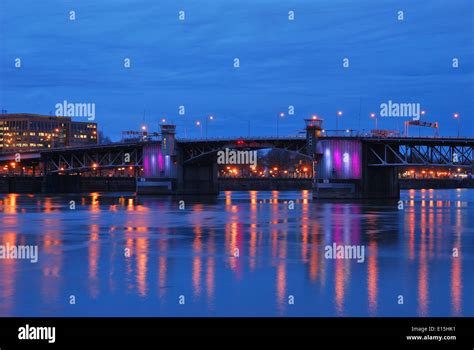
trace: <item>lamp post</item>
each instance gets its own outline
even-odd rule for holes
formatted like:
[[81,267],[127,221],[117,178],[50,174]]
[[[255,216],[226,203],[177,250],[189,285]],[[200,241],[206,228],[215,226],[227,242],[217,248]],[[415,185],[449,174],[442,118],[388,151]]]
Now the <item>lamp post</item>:
[[277,127],[277,139],[279,136],[279,119],[284,117],[286,115],[282,112],[281,112],[277,114],[277,125],[276,123]]
[[203,132],[202,123],[200,121],[196,121],[196,126],[200,127],[200,132],[201,140],[203,136]]
[[459,139],[460,135],[460,115],[457,113],[456,113],[453,115],[454,119],[457,119],[457,136]]
[[142,140],[145,141],[147,137],[147,127],[146,125],[142,125],[141,127],[142,133]]
[[343,114],[343,112],[342,111],[338,111],[337,113],[336,120],[336,135],[338,132],[338,122],[339,116],[340,118]]
[[378,127],[378,118],[376,114],[375,113],[371,113],[370,116],[373,119],[375,119],[375,128],[377,131]]
[[205,132],[205,137],[207,140],[208,136],[208,123],[209,119],[210,121],[214,120],[214,116],[213,115],[209,115],[209,117],[208,115],[206,119]]

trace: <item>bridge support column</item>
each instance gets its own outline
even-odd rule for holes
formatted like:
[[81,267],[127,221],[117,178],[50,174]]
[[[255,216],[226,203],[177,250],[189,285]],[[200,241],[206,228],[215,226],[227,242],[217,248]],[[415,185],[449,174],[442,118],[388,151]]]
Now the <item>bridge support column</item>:
[[216,195],[219,193],[218,178],[218,170],[216,162],[210,162],[208,163],[195,163],[183,164],[181,167],[181,175],[178,188],[178,194],[201,195]]
[[374,199],[399,199],[400,195],[400,188],[398,178],[397,167],[366,167],[364,177],[363,175],[362,196],[363,198]]
[[[368,166],[369,160],[372,155],[369,154],[369,150],[367,144],[364,144],[363,148],[362,175],[362,197],[370,199],[399,199],[400,195],[400,188],[398,176],[398,168],[395,166]],[[395,162],[394,155],[387,154],[387,159]],[[374,147],[380,147],[380,151],[382,152],[384,145],[371,146]]]

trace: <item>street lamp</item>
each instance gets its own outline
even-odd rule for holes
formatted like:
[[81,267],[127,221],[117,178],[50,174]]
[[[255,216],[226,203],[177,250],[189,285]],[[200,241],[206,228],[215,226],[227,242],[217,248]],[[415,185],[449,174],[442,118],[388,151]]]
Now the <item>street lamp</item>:
[[457,136],[459,139],[460,135],[460,115],[457,113],[456,113],[452,116],[456,119],[457,119]]
[[196,126],[200,127],[200,130],[201,140],[203,135],[202,123],[200,121],[196,121]]
[[145,141],[147,137],[147,127],[146,125],[142,125],[141,128],[142,131],[141,136],[142,140]]
[[207,140],[208,136],[208,122],[210,119],[210,121],[214,120],[214,116],[213,115],[209,115],[206,119],[205,132],[205,136]]
[[375,128],[377,131],[378,127],[378,119],[376,114],[375,113],[371,113],[370,116],[373,119],[375,119]]
[[341,117],[343,114],[343,112],[342,111],[338,111],[337,113],[336,120],[336,133],[337,135],[338,127],[338,120],[339,118],[337,117]]
[[281,112],[277,114],[277,139],[279,136],[279,119],[284,117],[286,115],[282,112]]

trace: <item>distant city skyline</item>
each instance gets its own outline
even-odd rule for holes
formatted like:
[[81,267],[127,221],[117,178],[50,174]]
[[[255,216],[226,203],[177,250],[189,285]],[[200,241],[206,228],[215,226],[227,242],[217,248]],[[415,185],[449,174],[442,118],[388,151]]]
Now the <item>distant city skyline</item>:
[[[249,127],[252,135],[276,135],[278,125],[279,135],[294,135],[304,128],[303,119],[315,114],[325,120],[324,128],[368,130],[376,128],[371,113],[380,114],[382,103],[418,103],[424,112],[421,120],[440,123],[439,135],[455,136],[460,128],[461,136],[473,136],[474,88],[473,57],[474,39],[474,3],[470,0],[443,1],[433,0],[429,4],[405,1],[322,1],[311,3],[304,1],[227,1],[221,4],[210,1],[155,2],[147,0],[138,1],[132,6],[126,0],[34,3],[26,5],[10,0],[4,0],[0,6],[0,108],[11,113],[55,114],[55,106],[64,101],[93,104],[99,129],[116,141],[124,130],[139,130],[144,123],[151,130],[157,130],[162,120],[177,124],[178,135],[198,138],[208,115],[213,115],[207,126],[209,136],[247,136]],[[403,130],[403,123],[407,118],[379,117],[378,128]],[[421,130],[421,135],[435,134],[432,129]],[[85,117],[73,120],[88,121]]]

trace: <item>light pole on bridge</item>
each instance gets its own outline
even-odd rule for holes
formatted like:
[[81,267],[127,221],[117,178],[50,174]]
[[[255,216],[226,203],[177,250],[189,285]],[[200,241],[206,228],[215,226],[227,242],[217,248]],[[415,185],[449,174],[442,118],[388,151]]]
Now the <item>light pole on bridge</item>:
[[276,125],[277,127],[277,139],[279,136],[279,119],[284,117],[286,115],[282,112],[279,112],[277,115]]
[[208,135],[208,123],[209,119],[210,121],[214,120],[214,116],[212,115],[210,115],[206,117],[205,130],[205,137],[207,141]]
[[343,114],[343,112],[341,111],[337,111],[336,120],[336,135],[338,132],[338,122],[339,116],[340,118]]
[[203,132],[202,123],[200,121],[196,121],[196,126],[200,127],[200,136],[202,140],[203,137]]
[[375,113],[371,113],[370,116],[373,119],[375,119],[375,128],[377,131],[378,127],[378,118],[376,114]]
[[460,135],[460,115],[457,113],[456,113],[453,115],[454,119],[457,119],[457,136],[459,139]]

